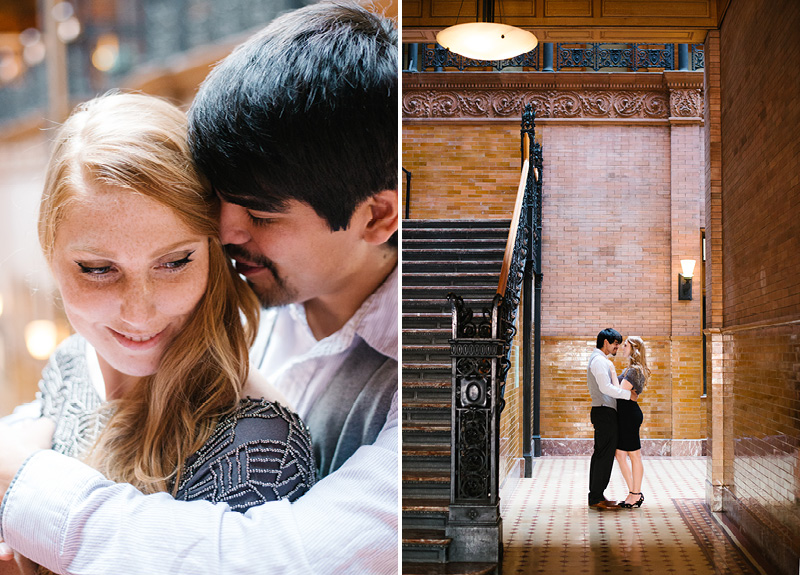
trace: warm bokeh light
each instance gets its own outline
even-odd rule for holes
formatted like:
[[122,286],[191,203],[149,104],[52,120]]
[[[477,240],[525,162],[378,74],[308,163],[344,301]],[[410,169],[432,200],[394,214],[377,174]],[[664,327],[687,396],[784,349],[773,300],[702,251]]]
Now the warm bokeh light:
[[119,54],[119,41],[116,35],[112,34],[105,34],[99,37],[95,50],[92,55],[92,64],[100,71],[106,72],[112,69],[116,64]]
[[40,360],[48,358],[56,347],[57,343],[57,329],[55,323],[49,320],[36,320],[27,324],[25,328],[25,340],[27,348],[31,356]]

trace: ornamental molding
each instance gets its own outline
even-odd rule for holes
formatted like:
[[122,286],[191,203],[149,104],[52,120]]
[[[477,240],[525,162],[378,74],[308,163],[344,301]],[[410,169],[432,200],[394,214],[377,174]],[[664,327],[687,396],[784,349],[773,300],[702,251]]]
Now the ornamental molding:
[[431,73],[403,74],[402,112],[404,120],[457,119],[479,120],[486,119],[517,119],[528,102],[534,106],[537,119],[649,121],[676,118],[703,119],[703,73],[682,73],[668,76],[663,73],[473,73]]
[[670,116],[676,118],[700,118],[704,116],[704,98],[701,90],[691,89],[670,90]]

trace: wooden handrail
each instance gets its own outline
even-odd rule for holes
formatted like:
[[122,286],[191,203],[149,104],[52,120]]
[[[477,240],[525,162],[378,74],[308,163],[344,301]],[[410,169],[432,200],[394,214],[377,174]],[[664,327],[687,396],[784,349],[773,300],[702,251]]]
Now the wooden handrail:
[[[528,176],[529,168],[530,142],[529,136],[526,132],[523,137],[523,154],[524,162],[522,168],[511,225],[507,239],[497,292],[495,292],[504,297],[511,264],[513,257],[513,252],[520,220]],[[538,170],[534,167],[534,176],[538,182]]]

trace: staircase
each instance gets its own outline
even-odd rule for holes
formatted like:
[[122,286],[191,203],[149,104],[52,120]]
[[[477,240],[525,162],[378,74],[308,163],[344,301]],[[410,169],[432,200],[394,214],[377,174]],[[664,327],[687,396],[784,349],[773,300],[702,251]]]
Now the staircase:
[[451,461],[451,364],[449,343],[452,323],[450,305],[446,296],[451,292],[461,296],[477,315],[483,308],[489,308],[496,291],[510,222],[506,220],[473,221],[463,220],[403,220],[402,264],[403,404],[402,430],[403,444],[402,480],[403,484],[403,575],[472,575],[497,573],[497,564],[447,563],[450,539],[445,535],[449,511]]

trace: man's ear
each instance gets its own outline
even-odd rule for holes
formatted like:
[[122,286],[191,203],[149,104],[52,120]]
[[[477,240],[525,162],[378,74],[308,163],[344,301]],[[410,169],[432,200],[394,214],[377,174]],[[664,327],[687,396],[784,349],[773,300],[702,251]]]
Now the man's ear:
[[371,244],[378,245],[386,243],[389,239],[398,229],[399,199],[397,190],[384,190],[375,194],[363,203],[369,211],[367,215],[368,220],[364,229],[364,240]]

